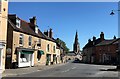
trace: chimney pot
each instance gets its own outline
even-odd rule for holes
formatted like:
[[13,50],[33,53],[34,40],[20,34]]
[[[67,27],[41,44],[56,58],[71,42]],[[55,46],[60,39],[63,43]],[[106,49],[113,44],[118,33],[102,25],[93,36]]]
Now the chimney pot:
[[100,37],[101,41],[105,40],[104,39],[104,34],[105,33],[101,32]]

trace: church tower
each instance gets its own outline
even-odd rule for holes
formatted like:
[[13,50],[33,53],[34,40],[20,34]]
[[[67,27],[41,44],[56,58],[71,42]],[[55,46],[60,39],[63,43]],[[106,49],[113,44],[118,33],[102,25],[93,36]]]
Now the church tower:
[[75,41],[74,40],[73,50],[75,54],[76,52],[76,54],[80,52],[80,46],[78,40],[78,34],[76,30]]

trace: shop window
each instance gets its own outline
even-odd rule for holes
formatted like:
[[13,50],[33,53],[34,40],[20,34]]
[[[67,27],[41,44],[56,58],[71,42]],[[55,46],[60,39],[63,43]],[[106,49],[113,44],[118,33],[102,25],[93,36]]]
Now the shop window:
[[28,60],[25,55],[27,54],[21,54],[20,57],[20,62],[28,62]]
[[32,38],[33,37],[29,36],[29,46],[33,45],[32,44]]
[[23,45],[23,34],[20,34],[19,40],[19,44],[22,45]]
[[25,58],[25,56],[26,55],[22,54],[21,53],[20,58]]

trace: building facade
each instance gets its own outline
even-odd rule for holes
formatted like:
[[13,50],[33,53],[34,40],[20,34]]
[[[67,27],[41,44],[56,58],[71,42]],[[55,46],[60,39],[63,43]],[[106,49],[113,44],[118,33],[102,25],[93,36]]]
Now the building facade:
[[100,43],[96,45],[96,49],[95,52],[96,52],[94,56],[95,58],[95,62],[99,64],[99,63],[102,64],[117,64],[118,56],[118,52],[117,54],[118,48],[118,41],[120,40],[118,37],[117,39],[105,40]]
[[53,38],[52,37],[52,29],[50,29],[49,34],[51,36],[48,36],[42,33],[38,27],[36,23],[36,17],[30,18],[30,22],[27,22],[21,19],[15,15],[9,15],[9,19],[10,21],[8,23],[7,41],[7,48],[5,49],[10,50],[12,51],[10,52],[5,52],[7,53],[6,56],[6,68],[12,68],[21,67],[25,67],[41,65],[46,65],[55,64],[56,62],[56,44]]
[[0,3],[0,68],[3,72],[5,69],[5,61],[6,49],[6,45],[7,37],[6,39],[7,33],[7,27],[8,15],[7,17],[8,13],[8,1],[6,0],[1,0]]
[[112,39],[105,39],[104,37],[104,33],[102,32],[101,31],[100,38],[96,39],[96,37],[93,37],[93,41],[92,41],[89,39],[87,44],[84,46],[83,51],[83,62],[88,63],[103,64],[116,64],[117,62],[117,57],[118,43],[119,38],[115,39],[117,38],[115,37]]
[[101,31],[100,38],[96,39],[95,35],[94,37],[93,35],[93,40],[89,39],[87,44],[83,47],[83,62],[86,63],[94,63],[95,61],[94,62],[95,58],[94,59],[95,51],[95,45],[96,45],[103,41],[104,39],[104,33],[102,32]]

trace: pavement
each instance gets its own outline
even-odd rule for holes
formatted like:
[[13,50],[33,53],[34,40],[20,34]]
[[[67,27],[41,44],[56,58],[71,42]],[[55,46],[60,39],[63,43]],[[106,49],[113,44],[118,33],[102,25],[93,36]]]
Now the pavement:
[[59,64],[51,65],[47,66],[49,65],[45,66],[47,65],[42,65],[31,67],[20,68],[14,69],[7,69],[2,73],[2,77],[12,77],[26,74],[34,73],[35,72],[44,70],[56,67],[61,66],[66,64],[64,63]]

